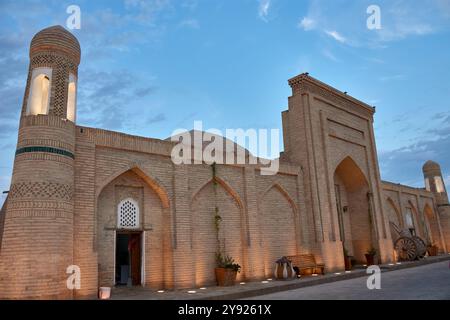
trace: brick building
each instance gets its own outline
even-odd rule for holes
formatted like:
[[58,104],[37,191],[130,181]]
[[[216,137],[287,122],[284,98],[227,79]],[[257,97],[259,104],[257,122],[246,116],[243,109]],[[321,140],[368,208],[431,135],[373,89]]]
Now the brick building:
[[[77,72],[80,61],[80,45],[74,36],[60,26],[43,29],[31,41],[29,70],[22,108],[15,161],[10,191],[0,214],[0,298],[79,298],[95,296],[99,287],[127,283],[159,289],[190,288],[214,284],[215,254],[219,237],[226,252],[242,266],[240,280],[260,279],[272,275],[274,261],[282,256],[313,252],[329,272],[344,269],[343,247],[360,263],[364,263],[364,254],[372,247],[376,248],[383,263],[395,261],[393,242],[398,236],[396,229],[413,228],[418,236],[438,245],[442,254],[450,247],[450,207],[439,164],[429,161],[423,167],[426,187],[419,189],[382,181],[380,177],[373,127],[374,108],[305,74],[289,79],[292,90],[288,110],[282,113],[284,146],[278,174],[270,176],[260,175],[261,167],[257,165],[176,165],[171,161],[172,142],[76,125],[76,100]],[[80,266],[81,286],[79,290],[68,290],[66,268],[71,265]],[[220,232],[216,232],[214,217],[218,211],[221,217]]]

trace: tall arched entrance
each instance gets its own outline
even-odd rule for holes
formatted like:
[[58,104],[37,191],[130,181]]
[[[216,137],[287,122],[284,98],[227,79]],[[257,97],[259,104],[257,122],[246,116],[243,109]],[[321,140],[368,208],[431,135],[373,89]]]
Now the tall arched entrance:
[[168,267],[171,263],[171,241],[170,218],[167,212],[167,201],[166,196],[160,188],[138,168],[133,168],[122,173],[108,182],[99,192],[97,200],[95,249],[98,254],[98,286],[133,285],[140,285],[159,289],[169,286],[172,280]]
[[365,263],[365,254],[372,246],[372,229],[370,197],[370,191],[367,180],[364,174],[351,157],[346,157],[337,167],[334,174],[334,180],[339,229],[339,236],[347,253],[355,259],[359,263]]

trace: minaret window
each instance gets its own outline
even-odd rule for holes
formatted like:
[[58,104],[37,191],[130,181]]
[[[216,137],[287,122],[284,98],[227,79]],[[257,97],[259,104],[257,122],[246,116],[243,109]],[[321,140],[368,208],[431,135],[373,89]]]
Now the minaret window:
[[48,114],[49,110],[50,91],[52,70],[48,68],[38,68],[33,70],[30,91],[28,100],[27,111],[26,115],[31,115]]
[[435,179],[436,191],[436,192],[440,193],[444,193],[445,191],[445,190],[443,182],[442,178],[443,177],[437,176],[433,179]]
[[425,181],[425,187],[427,191],[431,191],[430,183],[429,178],[426,178]]
[[68,93],[67,108],[67,119],[73,122],[75,122],[76,116],[76,77],[72,74],[70,74],[69,77]]

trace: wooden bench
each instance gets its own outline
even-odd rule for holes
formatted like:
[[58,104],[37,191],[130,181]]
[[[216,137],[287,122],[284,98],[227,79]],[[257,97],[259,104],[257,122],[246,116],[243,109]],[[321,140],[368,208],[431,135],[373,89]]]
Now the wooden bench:
[[287,256],[287,257],[292,263],[293,268],[294,267],[298,267],[299,271],[301,275],[324,274],[324,271],[325,265],[316,263],[316,262],[315,258],[313,254],[301,254],[303,255]]

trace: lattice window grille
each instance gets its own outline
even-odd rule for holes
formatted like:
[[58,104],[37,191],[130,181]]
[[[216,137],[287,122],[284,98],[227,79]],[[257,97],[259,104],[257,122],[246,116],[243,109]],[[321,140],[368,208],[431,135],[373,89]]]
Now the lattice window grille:
[[132,199],[126,199],[121,201],[118,207],[118,225],[119,229],[135,229],[139,228],[139,207],[136,201]]

